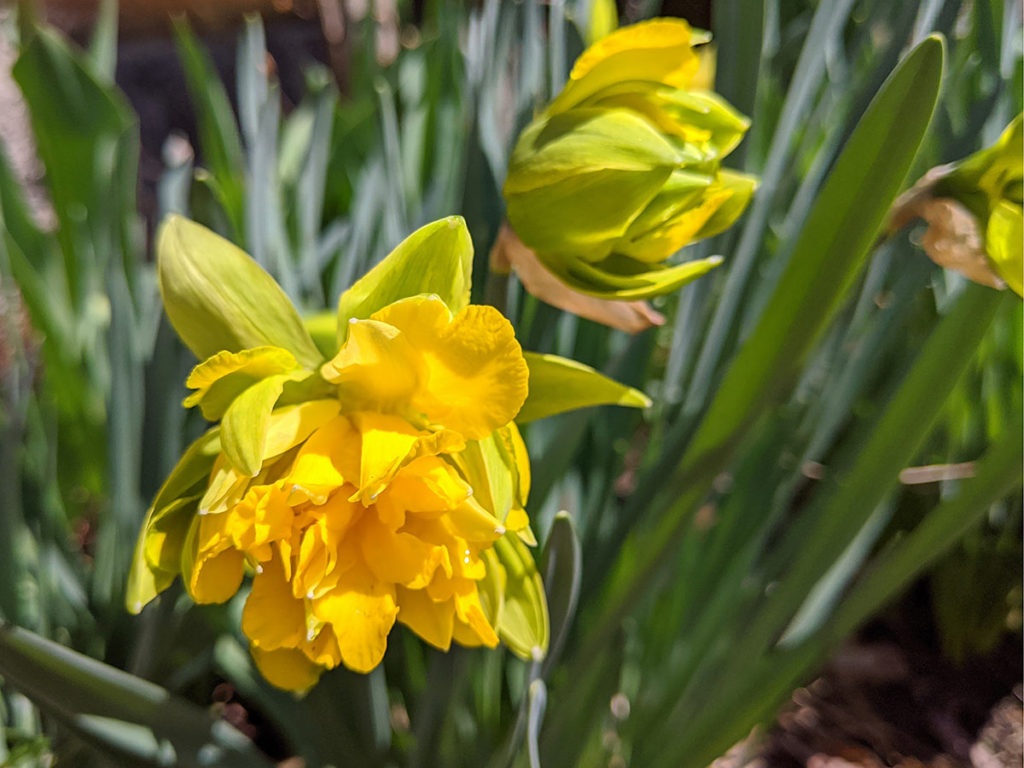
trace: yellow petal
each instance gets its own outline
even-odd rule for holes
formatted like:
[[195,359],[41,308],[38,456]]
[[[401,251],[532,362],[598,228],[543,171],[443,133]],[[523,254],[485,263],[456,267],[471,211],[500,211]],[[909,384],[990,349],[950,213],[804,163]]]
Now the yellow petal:
[[331,669],[341,663],[342,659],[336,636],[330,625],[324,625],[315,637],[302,645],[302,650],[313,663]]
[[682,88],[687,87],[699,68],[699,59],[691,48],[695,43],[706,42],[707,36],[697,36],[685,21],[673,19],[654,19],[617,29],[590,47],[577,59],[565,88],[547,109],[549,113],[561,112],[575,105],[609,85],[627,80],[660,82]]
[[[481,643],[489,647],[495,647],[498,643],[497,635],[485,616],[478,592],[475,583],[471,588],[463,593],[456,593],[454,598],[456,615],[460,622],[466,625]],[[466,633],[460,632],[460,636],[465,639]],[[460,639],[459,642],[463,644],[469,644]]]
[[477,543],[487,543],[495,540],[504,533],[506,529],[499,520],[473,498],[469,498],[454,509],[442,516],[440,520],[453,535]]
[[288,351],[279,347],[265,346],[236,352],[221,351],[196,366],[186,380],[186,387],[196,390],[183,400],[184,407],[200,406],[204,417],[211,421],[219,419],[236,396],[253,384],[269,376],[292,370],[298,367],[295,357]]
[[312,433],[300,449],[284,481],[293,486],[293,490],[304,492],[306,497],[317,503],[323,503],[327,496],[346,482],[355,484],[358,480],[360,456],[360,442],[358,433],[346,416],[337,416]]
[[425,590],[411,590],[399,587],[397,591],[397,599],[399,606],[398,620],[427,642],[443,651],[448,651],[451,645],[455,610],[452,598],[438,603],[431,599]]
[[421,374],[418,364],[419,359],[408,339],[399,329],[377,320],[375,315],[371,320],[354,320],[350,322],[347,340],[333,360],[323,365],[320,372],[327,381],[339,384],[342,400],[356,408],[366,408],[393,412],[404,408],[419,385]]
[[615,245],[615,251],[645,262],[656,263],[660,262],[692,241],[714,214],[733,195],[733,191],[712,185],[698,205],[687,208],[673,218],[649,231],[623,237]]
[[440,564],[448,557],[444,547],[429,544],[409,533],[392,531],[368,514],[361,521],[358,532],[353,532],[358,539],[363,558],[374,577],[380,581],[401,585],[413,589],[421,589],[427,585]]
[[277,408],[270,416],[264,447],[264,456],[268,458],[276,457],[297,446],[317,429],[332,419],[340,409],[340,403],[336,398],[307,401],[296,405]]
[[231,598],[239,589],[244,573],[244,555],[240,552],[231,548],[200,554],[196,559],[186,581],[187,590],[191,598],[198,604],[222,603]]
[[271,650],[265,650],[253,645],[250,650],[257,667],[265,679],[274,686],[288,691],[304,692],[310,689],[317,681],[323,671],[321,667],[311,662],[301,650],[286,648]]
[[387,500],[412,513],[439,513],[443,511],[453,509],[472,494],[473,490],[466,482],[462,480],[454,469],[443,460],[435,456],[423,456],[412,461],[397,475],[377,503]]
[[415,297],[392,304],[375,314],[374,318],[399,328],[422,358],[426,377],[414,396],[413,406],[430,420],[471,439],[480,439],[512,420],[526,398],[528,370],[510,323],[494,307],[470,305],[452,319],[446,305],[435,297]]
[[285,578],[280,558],[275,557],[262,565],[253,580],[252,590],[246,601],[242,616],[242,630],[254,645],[266,650],[284,647],[295,648],[305,639],[305,610],[303,601],[295,599]]
[[387,638],[398,613],[394,586],[377,580],[363,563],[354,563],[341,578],[334,590],[313,602],[314,613],[321,620],[333,626],[343,663],[354,671],[367,673],[379,664],[386,650]]
[[352,419],[362,436],[361,460],[358,493],[354,497],[366,504],[372,502],[391,482],[403,467],[420,457],[460,450],[465,446],[459,435],[449,431],[429,432],[417,429],[400,417],[380,413],[362,412],[353,415]]

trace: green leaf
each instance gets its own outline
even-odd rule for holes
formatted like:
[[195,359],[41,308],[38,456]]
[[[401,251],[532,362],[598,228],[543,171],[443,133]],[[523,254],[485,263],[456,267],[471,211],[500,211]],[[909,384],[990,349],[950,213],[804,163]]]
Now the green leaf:
[[421,294],[434,294],[441,298],[453,313],[457,313],[469,303],[473,254],[472,242],[464,220],[458,216],[451,216],[423,226],[404,240],[382,261],[340,296],[338,308],[338,346],[347,336],[349,319],[367,319],[378,310],[398,300]]
[[640,391],[614,381],[590,367],[572,360],[548,354],[524,352],[524,356],[529,367],[529,394],[516,419],[517,423],[524,423],[570,410],[599,405],[618,405],[627,407],[648,408],[652,401]]
[[238,236],[243,232],[245,166],[241,140],[229,97],[210,57],[201,47],[184,16],[174,18],[175,42],[184,70],[188,90],[196,111],[200,148],[206,165],[213,177],[220,201]]
[[540,659],[547,652],[549,637],[549,619],[546,599],[542,580],[528,548],[515,534],[507,533],[495,542],[494,551],[505,570],[505,589],[497,626],[498,635],[514,653],[525,659]]
[[727,373],[682,463],[682,472],[697,466],[728,445],[743,438],[744,427],[764,410],[765,402],[788,390],[805,356],[839,307],[861,269],[892,202],[901,187],[930,121],[938,94],[943,67],[944,46],[940,37],[932,36],[920,43],[890,76],[855,129],[819,195],[798,240],[787,268],[757,327],[743,345]]
[[291,352],[299,363],[310,368],[318,367],[323,358],[307,332],[297,311],[277,283],[242,250],[204,227],[178,215],[173,215],[164,220],[157,237],[157,258],[159,285],[168,317],[185,344],[202,360],[222,351],[234,352],[262,346],[278,346]]
[[119,764],[143,764],[192,768],[215,765],[231,768],[271,768],[272,764],[249,740],[217,715],[176,697],[157,685],[83,655],[17,627],[2,625],[0,629],[0,672],[6,684],[18,689],[44,711],[60,720],[81,737],[116,756]]

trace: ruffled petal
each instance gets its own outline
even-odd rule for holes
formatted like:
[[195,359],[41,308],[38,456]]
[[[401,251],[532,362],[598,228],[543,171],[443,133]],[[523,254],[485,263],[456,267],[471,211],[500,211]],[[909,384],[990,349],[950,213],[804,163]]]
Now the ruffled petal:
[[587,49],[576,61],[566,86],[547,110],[552,114],[566,110],[611,84],[626,81],[655,81],[682,88],[688,87],[699,67],[699,60],[692,48],[693,44],[707,41],[706,36],[697,36],[685,21],[673,19],[653,19],[616,30]]
[[431,599],[425,590],[411,590],[399,587],[397,593],[399,608],[398,620],[427,642],[443,651],[448,651],[451,645],[455,611],[453,599],[437,602]]
[[257,667],[264,678],[274,686],[288,691],[303,692],[309,690],[318,681],[323,669],[309,660],[302,650],[287,648],[265,650],[252,645],[250,650]]
[[386,649],[387,637],[395,622],[398,611],[394,586],[377,580],[363,563],[354,563],[345,573],[331,592],[313,602],[313,611],[318,618],[333,626],[342,660],[347,667],[358,672],[369,672],[380,663]]
[[453,318],[444,303],[435,297],[414,297],[390,305],[375,314],[374,318],[400,329],[422,359],[425,377],[413,400],[414,409],[430,420],[471,439],[480,439],[512,420],[527,396],[528,369],[510,323],[494,307],[470,305]]
[[285,578],[280,558],[275,557],[262,565],[262,569],[254,577],[251,591],[246,601],[242,616],[242,630],[254,645],[267,651],[283,647],[296,648],[306,637],[304,601],[295,599]]

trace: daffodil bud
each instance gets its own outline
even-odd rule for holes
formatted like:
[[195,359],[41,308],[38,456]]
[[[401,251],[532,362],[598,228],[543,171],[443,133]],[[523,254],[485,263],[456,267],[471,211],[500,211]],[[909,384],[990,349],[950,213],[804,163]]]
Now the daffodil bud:
[[952,198],[964,206],[975,216],[983,236],[984,250],[992,268],[1002,281],[1021,296],[1024,289],[1024,237],[1022,197],[1024,190],[1024,115],[1018,115],[1003,132],[995,144],[974,154],[957,164],[935,184],[934,196]]
[[504,188],[508,218],[515,232],[561,280],[577,290],[604,298],[637,299],[666,293],[703,274],[721,261],[716,258],[670,267],[663,263],[683,246],[726,229],[742,213],[757,183],[752,177],[722,169],[721,161],[739,144],[749,121],[714,93],[689,89],[700,64],[692,46],[709,39],[680,20],[657,19],[616,31],[594,44],[578,59],[561,94],[521,133],[511,159]]

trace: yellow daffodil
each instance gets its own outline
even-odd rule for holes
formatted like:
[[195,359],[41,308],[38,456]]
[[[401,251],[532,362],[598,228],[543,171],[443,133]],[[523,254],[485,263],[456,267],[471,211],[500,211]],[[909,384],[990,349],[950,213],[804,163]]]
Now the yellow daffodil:
[[563,90],[520,135],[510,162],[504,189],[509,221],[516,233],[563,282],[582,292],[608,299],[639,299],[665,293],[705,273],[722,261],[717,257],[670,267],[663,263],[683,246],[728,228],[744,210],[756,185],[752,177],[722,168],[721,162],[741,141],[749,122],[716,94],[691,87],[701,63],[693,48],[710,37],[677,19],[656,19],[616,30],[592,45],[578,59]]
[[180,574],[188,595],[198,604],[229,601],[252,576],[240,623],[257,666],[268,681],[281,688],[304,692],[326,670],[340,665],[365,673],[380,664],[396,621],[434,646],[496,646],[501,639],[522,656],[542,653],[547,641],[547,617],[542,585],[526,545],[536,543],[525,510],[529,486],[529,461],[516,421],[601,402],[644,406],[647,398],[571,361],[522,353],[510,323],[495,308],[467,303],[472,249],[462,220],[454,218],[423,227],[341,297],[333,339],[311,336],[277,285],[242,252],[194,223],[173,217],[162,229],[158,246],[160,285],[168,315],[186,344],[204,359],[189,376],[185,405],[199,407],[207,419],[219,422],[187,451],[154,501],[139,539],[127,596],[129,610],[137,612]]

